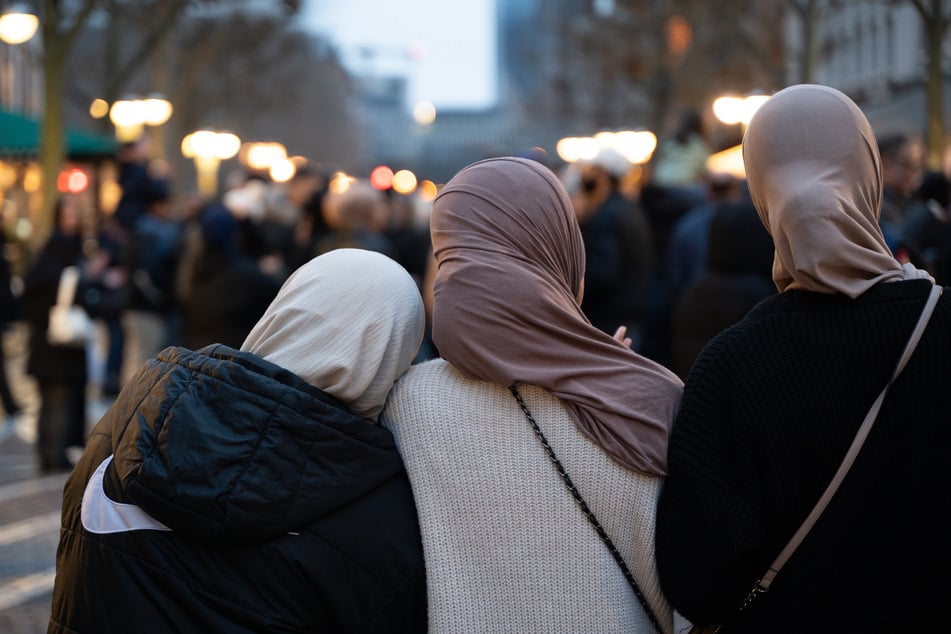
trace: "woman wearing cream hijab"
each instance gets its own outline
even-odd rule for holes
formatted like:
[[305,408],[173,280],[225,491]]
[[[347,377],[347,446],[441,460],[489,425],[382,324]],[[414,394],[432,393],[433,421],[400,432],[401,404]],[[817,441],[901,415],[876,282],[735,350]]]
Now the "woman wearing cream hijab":
[[[580,309],[585,257],[580,231],[565,188],[547,168],[533,161],[498,157],[468,166],[448,183],[434,202],[431,225],[437,272],[434,290],[433,338],[443,358],[414,367],[395,387],[382,420],[394,433],[410,477],[420,519],[426,561],[430,632],[631,632],[672,631],[671,612],[659,588],[653,557],[654,508],[666,465],[667,435],[682,389],[676,376],[593,327]],[[610,552],[569,491],[509,387],[515,386],[567,473],[625,561],[657,621],[655,627]]]
[[61,536],[49,632],[261,632],[265,631],[416,632],[426,629],[425,580],[419,529],[409,483],[390,433],[375,423],[393,382],[409,368],[423,333],[423,308],[418,289],[409,274],[388,257],[366,251],[343,249],[317,257],[297,270],[285,283],[239,351],[217,344],[196,351],[169,347],[141,369],[93,431],[84,454],[65,487]]
[[951,439],[946,394],[951,365],[951,298],[942,297],[914,354],[890,390],[866,442],[837,494],[768,590],[740,613],[740,604],[795,532],[833,477],[868,410],[890,378],[933,285],[924,272],[898,264],[887,248],[878,224],[882,193],[881,162],[871,127],[859,108],[844,94],[824,86],[800,85],[778,92],[753,117],[742,145],[751,195],[775,246],[773,280],[781,293],[760,303],[742,322],[719,335],[699,357],[687,379],[684,396],[671,437],[668,474],[658,510],[657,557],[663,589],[676,609],[697,623],[724,624],[722,632],[916,632],[940,630],[947,619],[928,605],[943,605],[951,591],[947,570],[951,562],[951,486],[945,458]]

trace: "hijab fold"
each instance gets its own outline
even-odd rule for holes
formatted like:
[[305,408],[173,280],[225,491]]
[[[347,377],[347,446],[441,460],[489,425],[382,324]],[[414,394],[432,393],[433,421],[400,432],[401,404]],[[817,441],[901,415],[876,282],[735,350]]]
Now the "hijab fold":
[[682,383],[672,372],[640,356],[591,325],[579,307],[579,293],[584,275],[585,254],[580,232],[568,195],[554,173],[532,160],[507,157],[478,162],[460,171],[435,199],[431,221],[434,252],[438,267],[434,291],[433,339],[442,357],[468,376],[506,386],[524,382],[546,388],[565,404],[579,430],[622,465],[652,475],[665,475],[668,432],[682,391]]
[[249,334],[241,348],[295,373],[309,383],[342,401],[358,416],[375,420],[382,410],[393,383],[410,367],[422,339],[424,324],[422,299],[413,278],[399,264],[382,254],[358,249],[337,249],[313,259],[298,269],[288,278],[267,310]]
[[839,91],[825,86],[805,84],[792,86],[775,94],[753,116],[743,140],[743,156],[751,195],[761,220],[774,240],[773,280],[779,290],[798,289],[827,293],[842,293],[854,299],[878,283],[931,276],[910,265],[900,265],[888,248],[879,225],[883,186],[881,161],[873,131],[864,114],[852,100]]

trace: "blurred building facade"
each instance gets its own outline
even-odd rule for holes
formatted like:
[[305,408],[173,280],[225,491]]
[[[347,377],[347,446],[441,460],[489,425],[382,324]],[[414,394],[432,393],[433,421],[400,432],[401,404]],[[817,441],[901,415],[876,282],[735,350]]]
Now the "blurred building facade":
[[37,36],[21,44],[7,44],[0,41],[0,110],[33,116],[40,116],[42,108],[42,89],[43,81],[41,55],[41,43]]
[[[853,2],[847,3],[818,0],[818,8],[813,18],[816,38],[815,82],[835,87],[850,95],[863,109],[877,133],[900,132],[912,135],[924,135],[926,121],[927,50],[924,21],[912,2]],[[790,12],[785,36],[789,52],[788,83],[798,83],[802,79],[805,24],[803,15]],[[945,122],[951,121],[951,85],[945,72],[944,89]],[[948,49],[945,45],[943,58],[946,64],[949,60]]]

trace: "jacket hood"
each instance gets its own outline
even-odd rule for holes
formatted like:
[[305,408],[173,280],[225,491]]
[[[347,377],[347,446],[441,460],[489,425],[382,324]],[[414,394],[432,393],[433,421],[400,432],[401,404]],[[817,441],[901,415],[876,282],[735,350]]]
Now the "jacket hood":
[[263,542],[298,529],[376,488],[404,469],[390,432],[352,414],[341,402],[317,389],[290,372],[253,355],[216,344],[195,352],[182,348],[168,348],[142,367],[105,416],[120,428],[114,435],[114,468],[129,499],[171,529],[198,541],[237,545]]

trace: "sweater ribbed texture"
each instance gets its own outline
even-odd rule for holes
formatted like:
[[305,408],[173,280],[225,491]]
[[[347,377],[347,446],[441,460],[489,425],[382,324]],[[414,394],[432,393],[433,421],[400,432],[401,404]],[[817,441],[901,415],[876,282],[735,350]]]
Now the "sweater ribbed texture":
[[951,370],[951,299],[946,290],[913,357],[890,391],[868,439],[843,484],[815,527],[775,580],[771,589],[738,617],[739,604],[805,518],[835,473],[868,409],[889,378],[914,327],[931,285],[926,280],[880,284],[854,300],[842,296],[791,290],[764,301],[741,322],[712,341],[692,368],[670,441],[670,469],[658,510],[657,559],[666,594],[681,614],[704,623],[735,622],[721,632],[903,632],[939,630],[940,613],[926,608],[951,596],[947,567],[951,562],[951,485],[946,466],[951,437],[946,392]]
[[[572,497],[507,387],[467,379],[445,361],[437,360],[413,367],[396,385],[383,415],[383,424],[392,431],[407,468],[419,514],[426,564],[430,627],[431,632],[650,632],[654,630],[618,565]],[[670,609],[660,590],[653,554],[655,507],[661,480],[623,469],[577,430],[560,401],[538,386],[520,386],[522,396],[575,485],[618,548],[667,632],[672,629]]]

